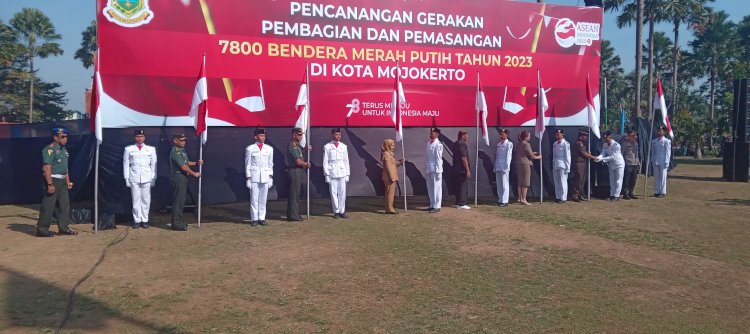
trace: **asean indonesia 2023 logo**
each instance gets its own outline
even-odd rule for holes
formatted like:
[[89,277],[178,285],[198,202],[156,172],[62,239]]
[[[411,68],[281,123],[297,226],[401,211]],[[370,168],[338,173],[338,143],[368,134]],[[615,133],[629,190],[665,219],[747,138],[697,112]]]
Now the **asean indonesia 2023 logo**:
[[149,9],[148,0],[108,0],[106,6],[103,11],[103,15],[110,21],[124,27],[137,27],[148,23],[153,19],[154,13]]

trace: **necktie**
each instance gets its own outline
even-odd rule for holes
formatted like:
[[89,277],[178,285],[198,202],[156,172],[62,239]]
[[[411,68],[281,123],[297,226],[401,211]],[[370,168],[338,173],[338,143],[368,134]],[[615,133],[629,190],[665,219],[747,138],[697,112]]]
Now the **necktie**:
[[262,150],[263,144],[264,143],[259,143],[257,144],[260,150]]

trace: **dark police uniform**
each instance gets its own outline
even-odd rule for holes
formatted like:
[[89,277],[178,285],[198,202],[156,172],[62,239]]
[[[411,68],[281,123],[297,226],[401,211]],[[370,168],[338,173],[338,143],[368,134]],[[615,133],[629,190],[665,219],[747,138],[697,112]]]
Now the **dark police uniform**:
[[57,142],[53,142],[45,147],[42,151],[43,164],[51,166],[52,184],[55,189],[54,194],[47,193],[47,184],[43,181],[43,188],[44,196],[41,204],[39,218],[37,224],[37,235],[44,234],[49,234],[49,229],[53,212],[55,212],[58,220],[58,230],[62,232],[68,231],[70,205],[67,179],[69,154],[66,148]]
[[466,206],[468,201],[469,178],[467,177],[467,173],[463,163],[463,158],[469,159],[468,145],[460,139],[455,144],[455,149],[453,157],[453,167],[456,178],[455,182],[456,202],[456,206]]
[[572,150],[573,160],[575,164],[575,172],[572,185],[572,190],[571,194],[574,201],[582,200],[584,196],[581,196],[583,187],[586,183],[587,159],[585,155],[587,152],[584,144],[580,139],[576,141]]
[[173,146],[169,156],[171,175],[170,183],[171,183],[173,201],[172,202],[172,208],[171,223],[173,228],[175,228],[175,223],[182,223],[183,214],[188,184],[187,174],[179,168],[184,165],[188,164],[188,158],[184,148]]
[[296,159],[304,160],[301,147],[298,142],[291,140],[288,146],[286,154],[287,160],[287,171],[290,183],[287,205],[287,220],[297,220],[301,219],[299,212],[299,204],[298,202],[301,188],[303,173],[303,168],[298,166],[297,167]]

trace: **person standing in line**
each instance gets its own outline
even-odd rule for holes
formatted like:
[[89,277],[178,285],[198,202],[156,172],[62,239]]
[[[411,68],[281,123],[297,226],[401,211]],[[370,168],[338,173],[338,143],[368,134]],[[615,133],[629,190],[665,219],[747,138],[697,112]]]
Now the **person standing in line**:
[[625,165],[623,187],[623,199],[628,200],[633,199],[637,199],[633,192],[637,179],[641,163],[640,158],[639,145],[637,139],[637,131],[632,129],[627,132],[627,139],[623,142],[622,146]]
[[588,129],[578,131],[579,136],[572,150],[572,158],[575,163],[575,171],[571,189],[572,195],[571,199],[575,202],[588,201],[588,199],[582,196],[582,191],[587,179],[587,160],[595,158],[586,150],[586,146],[585,144],[588,138]]
[[383,167],[382,179],[385,186],[385,214],[398,214],[394,206],[396,185],[396,181],[398,181],[397,167],[403,166],[404,160],[402,159],[397,160],[396,161],[394,151],[396,143],[393,139],[385,139],[381,148],[381,160]]
[[341,142],[342,134],[340,128],[335,128],[331,130],[332,140],[324,146],[324,154],[323,167],[326,181],[329,185],[329,191],[331,195],[331,201],[333,212],[333,218],[348,218],[345,212],[346,194],[346,187],[349,180],[350,172],[350,167],[348,155],[347,145]]
[[671,140],[663,136],[668,132],[666,126],[660,126],[657,134],[657,138],[653,139],[651,145],[651,157],[654,179],[654,197],[658,198],[662,198],[666,196],[667,188],[667,175],[671,157]]
[[552,148],[552,161],[553,177],[555,185],[555,192],[556,198],[555,202],[558,204],[564,204],[567,199],[568,183],[568,176],[570,172],[571,158],[570,144],[564,138],[564,129],[557,129],[555,132],[555,141]]
[[525,205],[531,205],[527,200],[527,193],[531,183],[531,169],[533,165],[532,160],[541,160],[541,155],[537,152],[533,152],[529,143],[530,135],[528,131],[525,130],[520,133],[518,138],[519,140],[518,145],[514,147],[512,161],[516,169],[518,193],[518,203]]
[[273,186],[273,147],[265,143],[266,139],[265,129],[261,128],[256,128],[254,132],[255,138],[255,143],[248,145],[245,150],[245,160],[246,186],[250,191],[251,222],[251,226],[266,225],[266,207],[268,190]]
[[609,201],[619,201],[622,185],[625,163],[621,152],[621,148],[620,144],[613,140],[611,131],[606,131],[603,135],[604,143],[601,154],[594,159],[598,162],[603,162],[607,164],[609,173],[610,192]]
[[303,220],[299,212],[299,198],[302,182],[303,174],[303,170],[310,168],[310,163],[305,161],[300,144],[301,139],[304,135],[304,131],[300,128],[293,128],[291,131],[292,138],[288,146],[286,155],[287,159],[287,170],[289,181],[289,188],[287,202],[287,221],[301,221]]
[[170,160],[172,199],[171,230],[187,231],[187,225],[182,221],[188,185],[187,175],[191,175],[197,178],[201,177],[201,173],[192,171],[190,167],[203,164],[203,160],[199,160],[195,162],[189,161],[185,150],[186,144],[186,136],[183,134],[176,134],[173,140],[174,145],[170,153]]
[[503,207],[508,206],[510,185],[509,182],[509,175],[513,154],[513,143],[508,138],[509,130],[504,128],[500,130],[499,137],[499,141],[496,147],[496,151],[494,167],[496,178],[496,185],[498,197],[498,206]]
[[127,187],[131,190],[133,218],[133,228],[138,230],[141,226],[145,229],[149,228],[149,215],[151,199],[151,188],[155,187],[156,179],[157,156],[155,147],[151,146],[145,144],[145,134],[144,130],[138,129],[134,131],[134,144],[125,147],[123,158],[123,168],[124,178]]
[[440,211],[442,204],[442,181],[443,163],[442,158],[444,147],[442,143],[439,139],[441,132],[440,128],[430,128],[429,139],[431,140],[427,143],[426,152],[426,164],[427,186],[429,201],[429,205],[428,212],[435,213]]
[[469,183],[472,176],[471,172],[467,142],[468,138],[468,132],[463,130],[459,130],[453,154],[453,170],[456,175],[455,187],[456,197],[456,208],[461,209],[472,209],[467,205],[468,201],[468,195]]
[[36,237],[51,237],[55,236],[49,230],[51,223],[53,213],[57,214],[58,234],[63,235],[77,235],[77,233],[69,228],[70,206],[68,191],[73,187],[68,171],[68,164],[69,154],[66,148],[68,140],[68,131],[63,128],[53,128],[53,142],[45,147],[42,151],[43,168],[42,168],[45,192],[41,202],[39,217],[37,222]]

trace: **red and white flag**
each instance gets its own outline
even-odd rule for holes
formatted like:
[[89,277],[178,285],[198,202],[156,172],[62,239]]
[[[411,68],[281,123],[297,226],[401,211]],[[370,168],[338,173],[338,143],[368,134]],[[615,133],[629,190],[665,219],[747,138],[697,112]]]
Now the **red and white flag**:
[[299,90],[297,99],[295,104],[298,114],[298,118],[295,124],[295,127],[300,128],[305,132],[300,142],[301,147],[307,147],[306,139],[309,128],[309,106],[310,108],[309,99],[308,72],[306,64],[304,77]]
[[668,115],[662,84],[661,85],[661,80],[657,80],[657,91],[658,95],[655,98],[654,105],[654,109],[660,109],[662,117],[662,124],[666,126],[668,131],[669,138],[674,138],[674,134],[672,128]]
[[405,93],[404,95],[403,87],[400,80],[401,73],[400,72],[400,68],[397,63],[397,72],[396,77],[394,82],[394,86],[392,95],[391,110],[391,118],[394,124],[394,128],[396,132],[396,141],[401,141],[403,137],[403,132],[401,112],[401,104],[406,102]]
[[586,85],[587,111],[588,111],[588,123],[589,127],[595,136],[598,138],[600,137],[599,122],[599,114],[596,109],[596,104],[594,100],[592,92],[591,92],[589,76],[587,74]]
[[236,81],[232,92],[234,99],[234,103],[251,112],[259,112],[265,110],[265,104],[262,80],[258,79],[257,81],[253,80],[248,80]]
[[545,113],[549,107],[548,100],[547,102],[546,94],[542,85],[539,70],[538,73],[538,82],[537,87],[538,91],[537,98],[537,115],[535,125],[535,133],[538,138],[542,138],[546,128],[546,120]]
[[95,134],[98,144],[101,144],[102,140],[102,116],[100,99],[103,95],[103,89],[99,70],[98,53],[94,55],[95,71],[91,97],[90,109],[90,128]]
[[477,73],[477,87],[475,108],[480,119],[481,123],[482,137],[484,140],[485,144],[489,146],[489,139],[487,127],[487,104],[484,92],[483,92],[480,79],[479,77],[479,73]]
[[205,67],[205,54],[204,54],[202,63],[193,95],[189,116],[193,123],[196,130],[196,135],[201,137],[202,144],[205,144],[207,140],[207,120],[208,116],[207,103],[208,96],[207,85],[207,81]]

